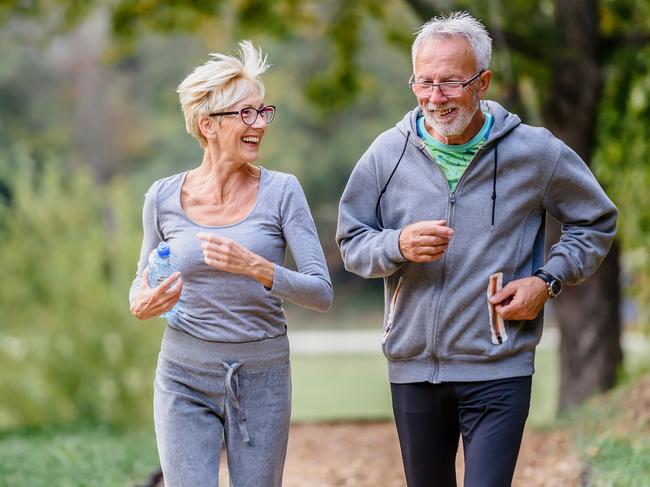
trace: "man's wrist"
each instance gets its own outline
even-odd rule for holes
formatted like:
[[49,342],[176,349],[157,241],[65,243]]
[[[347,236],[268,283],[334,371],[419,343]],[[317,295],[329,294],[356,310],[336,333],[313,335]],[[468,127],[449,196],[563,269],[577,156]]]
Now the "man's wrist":
[[404,227],[399,231],[397,241],[397,247],[399,252],[401,256],[404,260],[407,260],[402,250],[401,241],[401,237],[402,233],[406,227]]
[[538,278],[544,282],[546,286],[549,298],[553,299],[557,297],[561,293],[562,289],[562,283],[559,279],[545,271],[541,269],[539,269],[533,273],[533,276]]

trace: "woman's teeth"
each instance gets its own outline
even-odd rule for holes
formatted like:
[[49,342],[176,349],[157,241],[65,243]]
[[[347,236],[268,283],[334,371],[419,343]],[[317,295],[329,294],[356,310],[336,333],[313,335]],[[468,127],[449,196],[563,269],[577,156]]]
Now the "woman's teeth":
[[247,137],[243,137],[242,140],[243,141],[247,143],[258,143],[259,141],[259,137],[253,136],[245,136]]

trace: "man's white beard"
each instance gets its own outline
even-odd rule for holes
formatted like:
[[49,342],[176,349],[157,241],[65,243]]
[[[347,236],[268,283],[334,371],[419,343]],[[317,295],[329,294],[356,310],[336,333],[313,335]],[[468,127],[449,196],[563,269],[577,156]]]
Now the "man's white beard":
[[[429,126],[438,134],[444,137],[457,136],[463,133],[470,123],[475,114],[480,107],[480,101],[477,96],[473,96],[473,109],[466,110],[453,103],[450,103],[443,106],[435,106],[428,104],[424,113],[425,119]],[[431,111],[433,108],[438,109],[453,108],[457,108],[457,113],[453,121],[447,123],[441,122],[435,117]]]

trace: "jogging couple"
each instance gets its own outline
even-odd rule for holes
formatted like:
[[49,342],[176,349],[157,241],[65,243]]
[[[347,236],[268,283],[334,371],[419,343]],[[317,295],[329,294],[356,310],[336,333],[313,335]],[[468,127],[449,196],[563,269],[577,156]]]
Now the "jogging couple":
[[[595,272],[608,250],[616,230],[616,210],[579,156],[545,129],[526,125],[496,102],[483,99],[491,82],[491,38],[483,25],[468,14],[459,12],[430,20],[420,28],[412,46],[413,72],[408,84],[418,104],[394,126],[378,136],[356,164],[341,199],[336,239],[347,270],[366,278],[385,279],[385,312],[382,348],[387,359],[394,412],[408,487],[456,486],[455,459],[461,436],[465,460],[464,486],[508,486],[511,482],[529,408],[535,349],[542,335],[542,310],[546,301],[557,296],[564,285],[577,284]],[[154,182],[145,196],[143,214],[144,236],[137,273],[130,292],[131,312],[140,319],[155,318],[173,307],[161,345],[154,386],[154,420],[165,486],[217,486],[221,446],[224,442],[233,487],[280,487],[289,431],[291,396],[289,349],[282,300],[325,312],[334,300],[327,266],[305,195],[296,177],[256,165],[262,143],[277,108],[266,104],[261,74],[269,67],[265,56],[249,42],[242,42],[239,57],[217,54],[186,77],[178,89],[187,130],[204,149],[199,167]],[[148,284],[147,256],[163,240],[177,257],[181,270],[153,289]],[[544,256],[545,213],[563,223],[562,239]],[[288,247],[298,270],[284,267]]]

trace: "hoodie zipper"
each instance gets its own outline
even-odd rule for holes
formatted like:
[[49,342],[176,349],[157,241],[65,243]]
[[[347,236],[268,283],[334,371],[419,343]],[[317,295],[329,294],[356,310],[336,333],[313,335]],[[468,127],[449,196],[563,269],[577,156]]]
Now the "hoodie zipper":
[[385,344],[392,328],[393,324],[401,286],[403,278],[401,275],[396,286],[391,302],[389,309],[387,321],[382,338],[382,344]]
[[[433,306],[432,320],[429,327],[429,334],[426,342],[431,344],[427,351],[427,355],[431,357],[434,363],[434,371],[431,379],[433,383],[439,383],[439,362],[437,356],[438,320],[440,312],[441,297],[444,291],[444,286],[446,274],[445,264],[453,242],[452,238],[441,260],[441,269],[440,292],[435,296],[435,300]],[[444,174],[434,159],[423,144],[420,146],[420,150],[426,154],[446,183],[448,191],[447,226],[452,228],[454,217],[458,191],[470,170],[475,163],[486,151],[492,142],[490,141],[482,146],[476,153],[461,176],[455,189],[452,191],[448,181]]]

